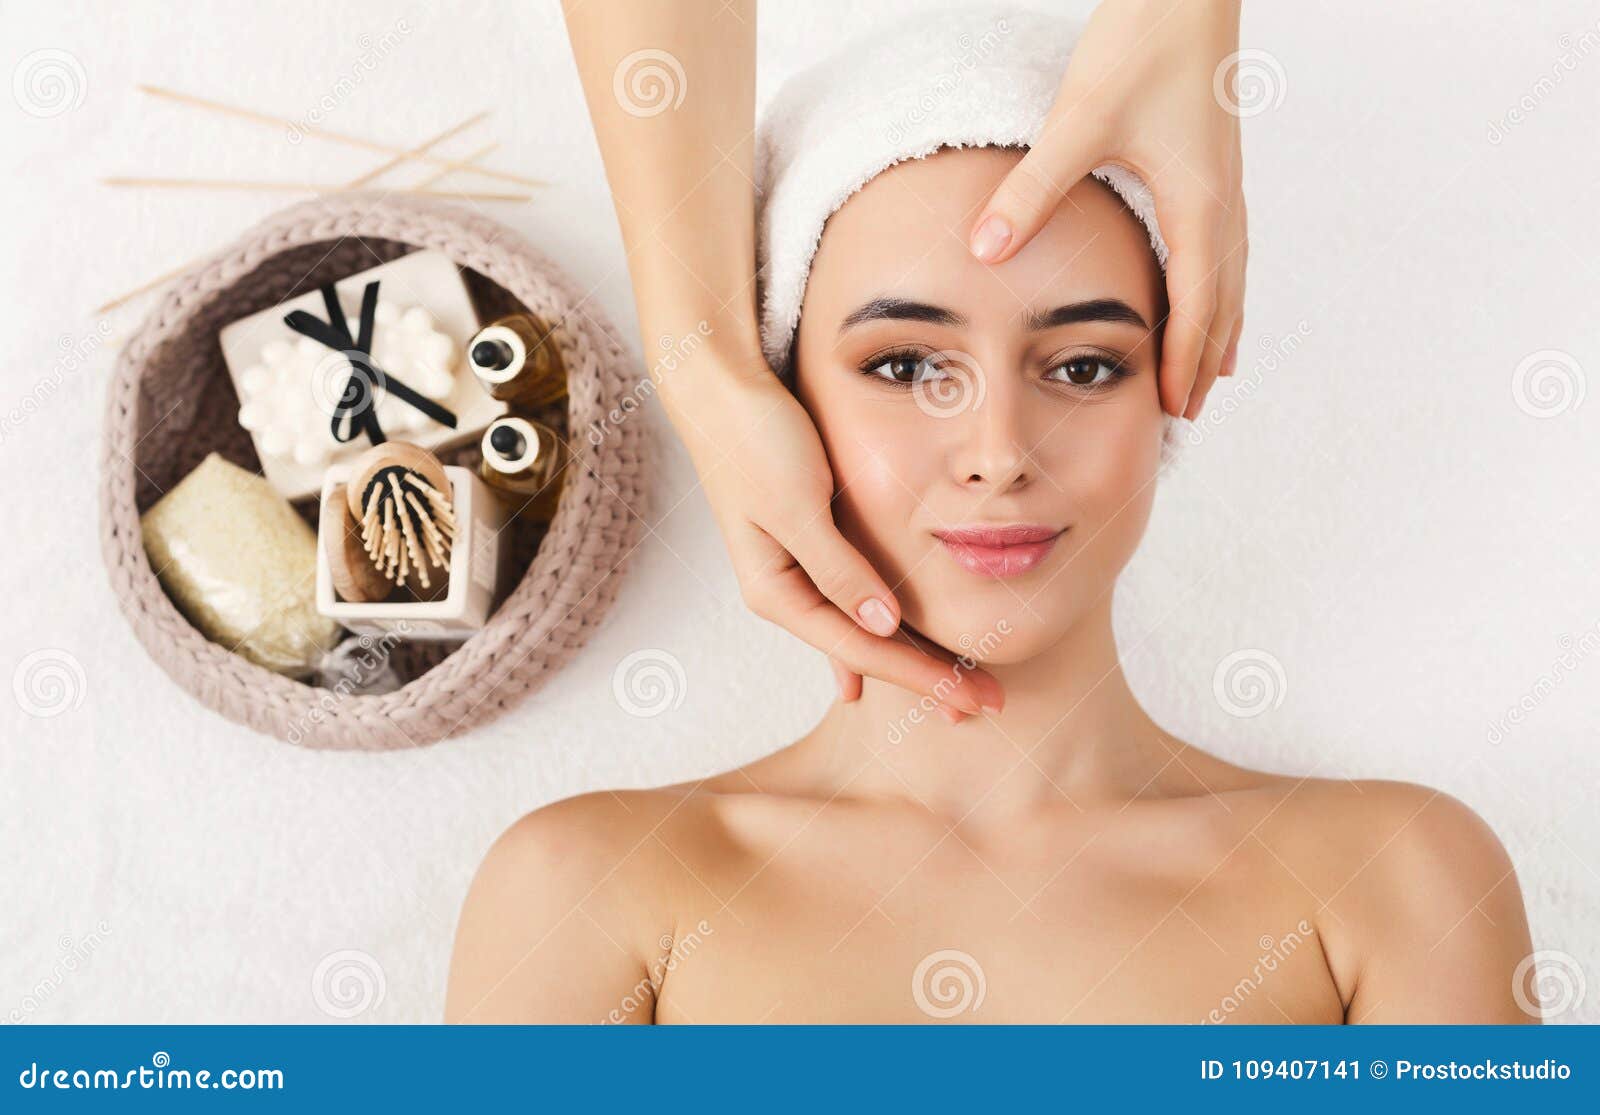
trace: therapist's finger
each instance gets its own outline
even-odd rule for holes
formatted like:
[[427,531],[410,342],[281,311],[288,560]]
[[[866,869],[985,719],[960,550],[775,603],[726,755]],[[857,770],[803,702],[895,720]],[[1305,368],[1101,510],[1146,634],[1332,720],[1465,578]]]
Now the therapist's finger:
[[1249,248],[1247,206],[1241,189],[1235,200],[1235,210],[1237,218],[1234,234],[1235,249],[1232,262],[1237,274],[1237,282],[1233,292],[1235,317],[1219,377],[1232,376],[1236,370],[1237,364],[1238,344],[1243,332],[1248,269]]
[[[863,677],[834,658],[828,657],[839,691],[841,703],[850,703],[860,699],[863,686]],[[941,702],[935,701],[934,706],[941,716],[954,726],[968,718],[968,714],[957,710]]]
[[1169,239],[1170,249],[1167,276],[1169,311],[1162,337],[1162,363],[1159,376],[1160,397],[1164,410],[1175,417],[1183,414],[1200,371],[1217,306],[1214,252],[1208,239],[1192,232],[1186,236],[1176,234]]
[[777,539],[820,593],[869,632],[881,636],[891,636],[901,623],[898,605],[893,593],[871,565],[837,528],[831,515],[831,507],[824,507],[804,521],[784,530]]
[[951,664],[896,640],[868,632],[822,593],[799,562],[767,532],[748,522],[726,534],[746,605],[756,614],[780,626],[859,675],[875,677],[975,715],[985,708],[1003,708],[1004,692],[997,680],[982,670],[955,669]]
[[828,603],[819,599],[815,605],[789,617],[786,628],[859,675],[874,677],[969,714],[978,716],[986,706],[998,710],[1003,700],[998,681],[979,669],[968,670],[899,639],[878,637],[865,632]]
[[1226,353],[1226,332],[1220,341],[1215,330],[1223,329],[1231,333],[1231,323],[1222,324],[1221,315],[1213,318],[1213,332],[1208,334],[1196,377],[1185,406],[1183,417],[1190,422],[1195,421],[1202,410],[1206,398],[1219,375]]
[[1219,376],[1221,378],[1231,377],[1236,372],[1238,348],[1243,326],[1243,317],[1236,320],[1234,328]]
[[852,670],[830,655],[828,660],[835,678],[841,701],[847,703],[859,700],[862,689],[862,676]]
[[1051,218],[1069,190],[1094,169],[1101,159],[1102,133],[1090,120],[1088,114],[1066,107],[1052,113],[1037,141],[994,190],[971,229],[968,249],[982,262],[994,264],[1004,262],[1022,249]]
[[1198,371],[1184,410],[1184,418],[1193,422],[1203,408],[1206,397],[1218,377],[1227,358],[1229,343],[1234,334],[1238,317],[1237,307],[1239,300],[1236,293],[1237,271],[1233,266],[1225,266],[1217,284],[1217,308],[1212,317],[1199,363]]

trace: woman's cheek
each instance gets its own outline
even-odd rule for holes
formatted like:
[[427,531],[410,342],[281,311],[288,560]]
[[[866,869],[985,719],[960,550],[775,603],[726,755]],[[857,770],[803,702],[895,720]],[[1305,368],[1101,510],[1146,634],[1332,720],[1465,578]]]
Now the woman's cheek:
[[835,431],[827,440],[830,460],[834,470],[837,495],[834,508],[842,531],[879,566],[880,574],[897,580],[915,560],[910,550],[919,497],[928,489],[928,478],[920,473],[930,462],[926,441],[901,428],[908,424],[876,419],[860,424],[871,429],[854,432]]
[[1097,408],[1075,433],[1068,487],[1081,518],[1078,524],[1093,541],[1084,543],[1097,551],[1096,564],[1114,578],[1141,540],[1153,502],[1155,485],[1159,467],[1164,420],[1158,408],[1112,406]]

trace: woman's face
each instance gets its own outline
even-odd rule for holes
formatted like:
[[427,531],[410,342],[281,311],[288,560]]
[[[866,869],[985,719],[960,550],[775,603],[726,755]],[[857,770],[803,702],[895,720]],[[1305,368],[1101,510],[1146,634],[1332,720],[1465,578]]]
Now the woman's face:
[[1021,153],[996,149],[951,149],[899,164],[875,178],[829,219],[810,271],[795,351],[796,392],[820,430],[834,472],[839,526],[895,589],[908,624],[938,644],[992,663],[1022,662],[1048,649],[1108,592],[1141,538],[1150,510],[1165,424],[1157,394],[1160,319],[1165,312],[1162,277],[1144,229],[1107,187],[1088,179],[1074,188],[1049,224],[1014,258],[996,267],[978,263],[966,248],[972,220]]

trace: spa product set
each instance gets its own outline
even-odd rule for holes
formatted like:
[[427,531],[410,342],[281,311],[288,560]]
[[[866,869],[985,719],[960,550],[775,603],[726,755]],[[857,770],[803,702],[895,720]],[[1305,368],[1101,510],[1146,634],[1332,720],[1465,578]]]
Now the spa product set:
[[294,183],[265,174],[248,179],[106,178],[121,188],[290,192],[311,195],[266,215],[233,239],[104,303],[97,314],[148,295],[155,304],[121,346],[107,390],[100,459],[100,545],[112,593],[142,647],[179,689],[221,716],[299,747],[361,751],[423,747],[495,719],[550,682],[604,620],[643,528],[638,513],[650,480],[645,423],[611,422],[604,439],[570,440],[634,398],[640,369],[578,283],[540,247],[492,215],[492,203],[528,204],[544,180],[491,165],[469,134],[494,115],[488,108],[410,136],[386,134],[433,114],[425,92],[417,113],[383,114],[381,136],[312,127],[278,108],[141,85],[181,129],[187,113],[360,150],[365,163],[342,181],[333,163]]
[[237,422],[248,433],[261,467],[259,475],[212,452],[141,517],[145,550],[164,590],[190,622],[213,642],[283,675],[303,676],[320,670],[345,630],[360,635],[446,641],[466,639],[482,628],[520,570],[509,569],[508,526],[545,524],[554,516],[565,478],[566,454],[552,409],[564,406],[568,385],[555,334],[540,319],[522,311],[481,323],[464,276],[447,255],[423,248],[222,326],[216,337],[238,400]]

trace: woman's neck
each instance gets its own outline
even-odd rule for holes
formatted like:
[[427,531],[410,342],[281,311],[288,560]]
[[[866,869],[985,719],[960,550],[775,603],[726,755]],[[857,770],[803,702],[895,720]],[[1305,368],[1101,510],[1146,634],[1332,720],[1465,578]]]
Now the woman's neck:
[[969,824],[1001,819],[1044,803],[1080,807],[1131,800],[1148,788],[1182,745],[1160,730],[1137,702],[1123,676],[1112,631],[1109,594],[1049,650],[1021,663],[987,667],[1007,692],[1003,711],[950,725],[930,703],[887,683],[866,679],[859,701],[835,704],[801,744],[813,769],[821,768],[828,790],[849,797],[898,797]]

